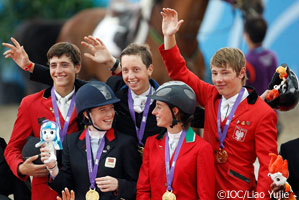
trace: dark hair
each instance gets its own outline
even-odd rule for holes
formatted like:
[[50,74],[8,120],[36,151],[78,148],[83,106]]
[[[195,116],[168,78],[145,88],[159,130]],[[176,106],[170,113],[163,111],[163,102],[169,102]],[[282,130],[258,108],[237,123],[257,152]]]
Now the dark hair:
[[143,63],[146,67],[147,69],[152,63],[152,55],[148,45],[140,45],[133,43],[131,43],[121,52],[120,57],[120,62],[122,57],[122,56],[129,55],[139,55],[141,58]]
[[[176,106],[173,105],[166,102],[163,103],[166,103],[168,105],[174,118],[176,119],[176,123],[172,125],[176,125],[177,122],[181,122],[182,123],[184,128],[188,128],[190,125],[190,124],[194,117],[194,114],[188,114],[186,113]],[[175,115],[172,109],[175,107],[178,108],[179,111],[175,117]]]
[[247,19],[245,22],[244,27],[244,31],[249,34],[248,35],[250,39],[252,42],[257,44],[262,42],[264,40],[267,30],[267,23],[264,18],[260,16],[261,17],[256,17]]
[[194,116],[192,113],[192,115],[184,113],[184,112],[180,110],[179,114],[180,120],[183,124],[184,128],[185,128],[189,127],[192,120],[193,120]]
[[63,55],[65,55],[70,58],[74,65],[78,65],[81,64],[81,54],[79,49],[76,45],[66,42],[60,42],[55,44],[48,50],[47,55],[48,62],[54,56],[60,57]]

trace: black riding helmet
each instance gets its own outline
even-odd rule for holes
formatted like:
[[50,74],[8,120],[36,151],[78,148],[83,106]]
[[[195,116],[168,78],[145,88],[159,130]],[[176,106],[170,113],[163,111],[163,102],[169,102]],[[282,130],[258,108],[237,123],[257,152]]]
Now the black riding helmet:
[[[295,73],[289,68],[287,64],[282,64],[281,66],[285,68],[288,75],[287,80],[286,78],[285,86],[279,89],[279,96],[276,98],[270,101],[269,100],[265,100],[267,104],[271,106],[272,108],[277,109],[283,111],[287,111],[292,109],[297,105],[299,98],[299,90],[298,79]],[[282,79],[280,79],[279,74],[275,72],[270,83],[268,87],[269,91],[273,89],[275,85],[279,85],[281,83]]]
[[[183,82],[179,81],[169,81],[160,86],[154,93],[154,94],[147,96],[150,98],[156,100],[161,101],[168,104],[170,108],[174,107],[178,107],[182,112],[192,117],[195,111],[196,105],[196,96],[192,88]],[[173,121],[172,126],[174,126],[177,122],[177,121],[174,116],[172,109],[171,110],[173,117]]]
[[[89,113],[90,109],[97,107],[116,103],[120,101],[115,95],[111,88],[105,83],[104,82],[96,81],[91,81],[83,86],[77,91],[76,95],[76,99],[75,101],[76,105],[77,117],[80,118],[82,117],[84,111],[87,111],[89,118],[90,119]],[[94,123],[90,120],[87,124],[91,124],[92,125],[97,129],[93,124]]]

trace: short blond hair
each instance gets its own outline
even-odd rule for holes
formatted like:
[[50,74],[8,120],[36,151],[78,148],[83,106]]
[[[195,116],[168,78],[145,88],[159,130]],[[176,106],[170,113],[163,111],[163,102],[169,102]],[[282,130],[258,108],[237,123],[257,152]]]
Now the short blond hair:
[[[246,67],[246,61],[244,53],[239,49],[237,48],[226,47],[218,50],[213,56],[210,61],[210,67],[214,66],[217,67],[221,67],[225,68],[229,66],[230,67],[235,71],[237,75],[239,75],[243,67]],[[245,75],[243,79],[242,80],[242,84],[245,85],[246,77],[246,72]]]

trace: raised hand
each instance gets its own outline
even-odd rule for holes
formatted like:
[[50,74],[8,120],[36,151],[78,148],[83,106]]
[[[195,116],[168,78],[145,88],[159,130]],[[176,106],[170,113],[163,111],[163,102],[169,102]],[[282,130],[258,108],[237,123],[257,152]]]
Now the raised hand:
[[68,188],[64,188],[66,189],[62,190],[62,198],[58,196],[57,195],[57,200],[75,200],[75,194],[73,190],[69,191]]
[[23,162],[23,163],[19,165],[18,170],[20,174],[20,175],[24,175],[38,177],[43,177],[48,175],[49,173],[49,172],[44,164],[34,164],[33,161],[37,159],[38,159],[38,155],[37,155],[30,157]]
[[116,191],[118,188],[118,180],[115,178],[110,176],[106,176],[104,177],[96,178],[96,183],[98,188],[103,192]]
[[84,53],[84,57],[85,56],[89,58],[98,63],[105,64],[110,67],[112,66],[116,59],[112,56],[103,42],[98,38],[92,37],[94,36],[89,35],[84,37],[84,41],[81,42],[81,44],[85,47],[90,50],[91,53]]
[[[24,70],[28,67],[31,62],[25,50],[24,51],[24,47],[19,44],[17,40],[15,40],[12,36],[11,38],[11,42],[12,40],[13,44],[6,43],[2,43],[2,45],[10,49],[6,51],[2,54],[6,57],[4,58],[9,58],[13,59],[18,66]],[[32,72],[33,68],[29,68],[31,69],[28,71]]]
[[175,34],[179,29],[181,25],[184,21],[185,20],[178,20],[178,14],[176,10],[169,8],[163,8],[163,11],[161,12],[162,18],[163,16],[162,25],[162,31],[164,36],[171,36]]

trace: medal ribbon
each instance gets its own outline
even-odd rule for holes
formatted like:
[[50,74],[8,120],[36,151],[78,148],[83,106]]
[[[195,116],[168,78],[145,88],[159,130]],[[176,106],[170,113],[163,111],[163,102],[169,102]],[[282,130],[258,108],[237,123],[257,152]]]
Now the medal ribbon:
[[186,135],[186,131],[188,130],[183,130],[183,131],[180,136],[178,144],[176,148],[174,156],[171,167],[170,166],[170,154],[168,140],[168,135],[166,135],[165,144],[165,163],[166,171],[167,185],[167,189],[168,191],[172,191],[172,184],[173,180],[174,172],[176,161],[178,157],[180,150]]
[[98,150],[96,155],[96,159],[93,167],[91,151],[90,137],[88,128],[87,126],[86,134],[85,139],[86,137],[86,144],[87,158],[88,170],[89,174],[89,178],[91,185],[90,184],[90,189],[95,189],[95,180],[97,173],[98,169],[99,161],[105,145],[105,134],[104,136],[101,140],[99,145]]
[[[138,142],[140,146],[144,146],[143,142],[142,144],[142,139],[144,135],[145,126],[147,121],[148,114],[150,106],[150,103],[151,99],[149,98],[147,98],[145,106],[142,117],[142,122],[141,120],[140,128],[137,127],[135,113],[133,106],[133,102],[131,89],[129,87],[128,92],[128,104],[131,117],[133,120],[135,127],[138,140]],[[152,94],[152,87],[150,86],[149,96],[150,95]]]
[[239,93],[231,111],[225,124],[223,132],[222,133],[220,122],[221,124],[221,109],[222,97],[220,100],[218,108],[217,121],[217,126],[218,134],[220,142],[220,148],[224,148],[224,141],[226,137],[228,129],[229,126],[236,110],[238,106],[241,101],[242,97],[244,93],[245,89],[242,87],[241,91]]
[[51,90],[51,96],[54,112],[56,122],[59,126],[60,132],[60,138],[62,143],[63,141],[65,136],[66,136],[71,116],[74,110],[75,104],[75,91],[72,97],[71,101],[67,114],[64,125],[63,130],[61,127],[60,119],[58,109],[58,107],[54,90],[54,85]]

